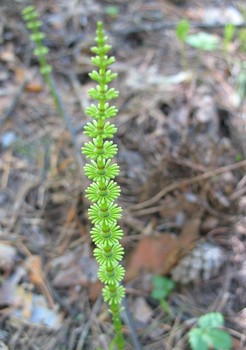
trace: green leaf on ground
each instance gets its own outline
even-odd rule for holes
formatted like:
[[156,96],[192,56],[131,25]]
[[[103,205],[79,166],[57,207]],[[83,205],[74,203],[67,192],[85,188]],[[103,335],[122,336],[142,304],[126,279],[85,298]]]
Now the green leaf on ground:
[[203,336],[203,332],[202,330],[198,328],[195,328],[191,330],[189,334],[189,342],[192,349],[193,350],[208,350],[208,348],[207,344],[203,339],[202,334]]
[[171,292],[174,288],[175,286],[175,282],[171,279],[166,277],[160,276],[154,276],[152,280],[153,288],[151,295],[154,298],[158,300],[165,299]]
[[200,317],[198,321],[198,325],[202,328],[208,328],[219,327],[224,325],[224,318],[222,314],[218,312],[211,312]]
[[189,333],[189,342],[191,346],[192,350],[207,350],[211,349],[220,350],[228,350],[232,348],[232,339],[230,335],[225,331],[219,328],[224,325],[224,318],[222,314],[218,312],[213,312],[204,315],[199,318],[198,323],[199,328],[197,327],[192,329]]
[[203,335],[203,339],[206,339],[208,344],[212,345],[216,350],[222,350],[231,349],[232,345],[232,339],[230,335],[225,331],[220,329],[212,328],[213,329],[208,329],[206,333]]
[[204,32],[198,32],[200,33],[189,35],[188,35],[185,41],[186,41],[186,43],[195,48],[199,49],[203,51],[213,51],[217,49],[220,41],[218,37],[214,35]]

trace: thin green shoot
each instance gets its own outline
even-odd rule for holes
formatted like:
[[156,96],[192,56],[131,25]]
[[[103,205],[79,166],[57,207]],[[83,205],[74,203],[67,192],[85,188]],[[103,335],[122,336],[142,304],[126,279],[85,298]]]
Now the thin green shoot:
[[188,62],[186,50],[186,41],[190,28],[190,24],[188,20],[184,19],[180,20],[182,21],[179,21],[176,27],[176,35],[179,40],[181,44],[181,49],[182,63],[185,70],[189,69],[188,68]]
[[155,275],[157,276],[153,276],[152,283],[153,287],[151,295],[151,297],[159,301],[160,304],[164,312],[165,313],[170,314],[171,312],[168,302],[166,300],[167,298],[171,293],[175,287],[175,282],[171,279],[163,276],[159,276]]

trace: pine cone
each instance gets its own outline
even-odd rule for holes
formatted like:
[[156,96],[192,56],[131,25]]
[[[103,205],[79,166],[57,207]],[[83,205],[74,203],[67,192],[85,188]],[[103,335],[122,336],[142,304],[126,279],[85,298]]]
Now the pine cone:
[[199,242],[196,246],[188,255],[181,259],[175,267],[171,272],[172,279],[177,282],[184,284],[187,284],[191,282],[198,282],[200,279],[205,281],[216,275],[225,260],[225,256],[224,252],[220,247],[207,242]]

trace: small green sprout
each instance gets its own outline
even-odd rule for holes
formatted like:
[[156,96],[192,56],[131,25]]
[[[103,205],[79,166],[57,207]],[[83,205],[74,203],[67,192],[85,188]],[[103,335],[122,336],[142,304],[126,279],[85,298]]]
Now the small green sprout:
[[201,316],[198,320],[198,327],[193,328],[189,333],[189,342],[192,350],[207,350],[211,349],[220,350],[228,350],[232,348],[232,340],[230,335],[225,331],[220,328],[224,325],[224,318],[222,314],[218,312],[212,312]]
[[238,76],[236,82],[236,93],[237,101],[238,105],[240,105],[245,101],[246,93],[246,62],[241,62],[241,68]]
[[180,20],[182,21],[179,21],[176,27],[176,35],[177,37],[181,42],[185,43],[187,37],[189,32],[190,26],[190,24],[188,20],[184,19]]
[[183,66],[186,69],[188,69],[188,63],[187,56],[185,48],[185,43],[189,32],[190,26],[189,20],[183,19],[177,24],[176,29],[176,35],[179,40],[181,44],[181,51]]
[[119,7],[116,5],[109,5],[105,7],[105,12],[108,16],[112,17],[112,18],[117,16],[119,12]]
[[228,45],[231,44],[232,41],[234,36],[235,30],[235,25],[234,25],[230,23],[228,24],[226,24],[224,29],[224,33],[223,44],[224,49],[226,50],[228,49]]
[[241,153],[237,153],[235,156],[235,161],[238,162],[242,161],[244,158],[242,154]]
[[238,33],[238,36],[240,45],[240,49],[242,52],[246,52],[246,28],[241,29]]
[[151,297],[159,301],[161,306],[165,312],[169,314],[170,313],[170,309],[166,299],[168,297],[175,287],[175,282],[171,279],[166,277],[160,276],[153,276],[152,282],[153,288],[151,295]]

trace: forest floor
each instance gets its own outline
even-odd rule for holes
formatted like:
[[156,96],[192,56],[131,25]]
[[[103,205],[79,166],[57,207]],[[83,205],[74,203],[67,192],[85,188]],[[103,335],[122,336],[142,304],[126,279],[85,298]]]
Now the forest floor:
[[[117,161],[121,169],[118,179],[122,192],[119,203],[125,211],[120,223],[124,231],[127,303],[123,316],[126,350],[189,350],[188,333],[201,315],[213,311],[221,312],[225,319],[225,329],[232,337],[234,350],[246,349],[246,175],[246,101],[246,42],[244,1],[226,1],[104,0],[45,1],[37,0],[35,4],[43,22],[42,30],[46,33],[45,44],[49,47],[48,60],[53,68],[53,75],[68,118],[64,120],[58,115],[47,87],[39,73],[38,66],[20,11],[23,1],[0,1],[0,274],[0,349],[91,350],[108,349],[113,333],[110,316],[100,296],[101,286],[97,278],[97,265],[94,260],[87,211],[89,203],[83,198],[88,182],[83,173],[84,158],[79,151],[86,139],[82,129],[89,119],[85,114],[85,109],[91,102],[87,92],[94,84],[87,76],[92,69],[90,48],[93,44],[97,20],[103,20],[116,61],[112,68],[119,76],[114,85],[121,94],[115,102],[120,112],[114,122],[119,129],[115,140],[119,149]],[[185,44],[185,52],[175,34],[175,26],[184,17],[191,23],[190,33],[207,32],[215,36],[219,43],[213,51],[199,50]],[[151,296],[153,276],[165,275],[177,280],[175,288],[167,298],[169,313],[164,310],[160,302]],[[232,42],[223,48],[224,25],[232,22],[238,24]],[[134,344],[132,334],[138,337]]]

